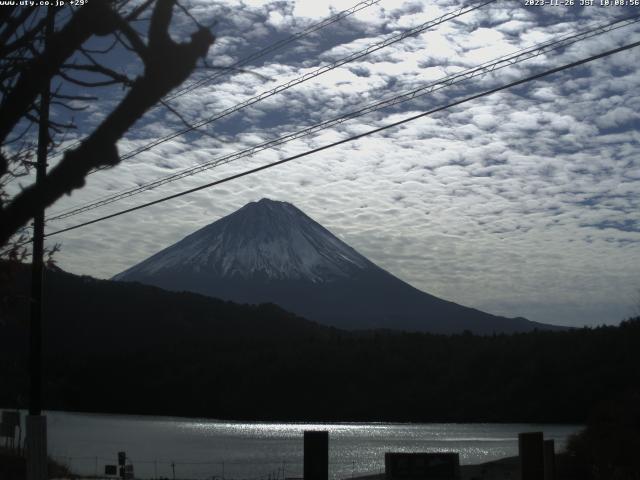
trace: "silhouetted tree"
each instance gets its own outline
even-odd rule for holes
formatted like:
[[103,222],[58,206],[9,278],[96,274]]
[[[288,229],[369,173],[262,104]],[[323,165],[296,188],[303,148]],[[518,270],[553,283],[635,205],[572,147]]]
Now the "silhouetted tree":
[[[94,169],[115,166],[120,160],[115,144],[141,116],[190,75],[199,60],[205,57],[215,38],[208,28],[198,26],[187,42],[175,42],[169,34],[176,0],[145,0],[140,2],[99,0],[92,0],[73,10],[71,17],[58,22],[45,48],[44,38],[48,15],[61,16],[64,9],[53,9],[47,14],[43,9],[5,5],[0,12],[0,247],[7,248],[33,216],[35,210],[50,205],[63,195],[83,186],[87,174]],[[28,133],[39,120],[39,95],[52,79],[58,82],[87,87],[98,87],[121,84],[125,90],[124,95],[98,126],[73,148],[66,150],[61,160],[49,171],[41,185],[31,185],[10,199],[6,194],[6,183],[28,171],[33,159],[33,141]],[[86,43],[94,37],[110,37],[115,45],[121,47],[137,58],[141,72],[135,79],[106,66],[95,57],[101,53],[108,53],[111,47],[101,52],[88,49]],[[62,95],[54,84],[52,102],[73,109],[73,101],[95,101],[99,98],[76,95]],[[72,126],[49,121],[49,144],[53,145],[53,136]],[[145,35],[135,28],[142,15],[148,15],[148,29]]]
[[[452,336],[384,331],[346,332],[305,321],[272,305],[240,305],[186,292],[170,292],[142,284],[99,280],[48,269],[44,303],[50,315],[45,329],[46,341],[44,355],[47,367],[47,408],[62,410],[285,420],[516,422],[586,422],[595,405],[617,394],[637,390],[640,379],[640,319],[632,319],[615,326],[490,336],[462,334]],[[29,270],[18,264],[7,314],[0,323],[0,405],[17,406],[27,393],[28,297]],[[115,384],[128,395],[111,395]]]
[[616,396],[611,400],[601,403],[593,412],[585,430],[571,437],[567,446],[567,451],[584,480],[629,480],[640,479],[640,459],[637,454],[640,449],[640,392],[632,392]]

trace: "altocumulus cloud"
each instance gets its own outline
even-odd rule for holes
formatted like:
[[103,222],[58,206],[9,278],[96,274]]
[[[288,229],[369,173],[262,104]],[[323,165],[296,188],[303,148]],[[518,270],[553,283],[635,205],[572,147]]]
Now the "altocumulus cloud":
[[[566,325],[613,324],[632,314],[640,279],[640,167],[638,123],[640,80],[637,49],[470,103],[213,189],[52,238],[64,246],[58,258],[63,269],[107,278],[248,202],[265,196],[293,203],[379,265],[421,289],[444,298],[495,313]],[[90,176],[87,186],[51,209],[55,212],[251,146],[489,60],[575,31],[625,12],[601,7],[526,7],[520,2],[499,2],[395,44],[289,90],[206,127],[204,132],[177,137],[108,171]],[[172,104],[189,122],[205,118],[278,85],[458,7],[458,2],[382,1],[245,68],[175,99]],[[639,28],[631,26],[389,109],[347,122],[341,126],[171,184],[93,212],[51,225],[51,230],[166,195],[395,121],[455,99],[640,38]],[[218,40],[207,61],[223,66],[347,7],[336,0],[283,2],[190,0],[188,9],[204,23],[215,21]],[[155,109],[119,145],[123,153],[184,126],[167,110]],[[104,112],[104,106],[93,104],[89,113],[96,122]],[[184,16],[176,34],[187,33],[192,26]],[[193,79],[212,74],[201,70]]]

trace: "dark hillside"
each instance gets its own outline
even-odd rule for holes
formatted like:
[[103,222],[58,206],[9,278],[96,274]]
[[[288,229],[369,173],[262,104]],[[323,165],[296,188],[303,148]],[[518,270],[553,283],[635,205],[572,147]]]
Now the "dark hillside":
[[[68,410],[201,416],[242,419],[337,420],[583,422],[594,405],[607,398],[637,390],[640,383],[640,319],[612,327],[554,332],[540,331],[511,335],[442,335],[380,331],[354,333],[328,328],[300,319],[272,305],[244,306],[192,294],[169,292],[138,284],[103,281],[57,272],[47,272],[46,317],[45,407]],[[0,324],[0,406],[24,405],[26,398],[26,301],[14,295],[26,287],[25,279],[12,283],[13,294]]]

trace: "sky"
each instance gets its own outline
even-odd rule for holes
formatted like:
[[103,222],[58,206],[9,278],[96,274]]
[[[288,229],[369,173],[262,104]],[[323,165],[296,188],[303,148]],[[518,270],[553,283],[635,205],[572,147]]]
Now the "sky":
[[[56,259],[61,269],[107,279],[251,201],[265,197],[292,203],[372,261],[413,286],[439,297],[499,315],[569,326],[615,324],[638,313],[640,306],[640,77],[640,47],[460,105],[382,132],[153,207],[48,238],[48,244],[61,243]],[[602,6],[527,6],[524,1],[501,0],[407,38],[273,96],[195,132],[171,140],[88,178],[86,187],[60,200],[46,212],[48,216],[306,127],[421,86],[504,55],[626,15],[640,14],[640,7]],[[465,5],[456,1],[381,1],[170,102],[188,122],[197,122],[284,83]],[[485,90],[640,39],[640,27],[634,24],[420,98],[349,121],[338,126],[80,215],[46,224],[49,232],[187,189],[376,128]],[[358,2],[313,0],[294,1],[190,0],[183,3],[195,20],[212,27],[217,39],[208,56],[208,63],[222,68]],[[185,126],[167,109],[157,108],[142,118],[117,147],[123,153]],[[100,99],[76,118],[79,129],[68,137],[69,143],[90,131],[113,107],[122,93],[106,89]],[[173,27],[174,38],[185,38],[195,29],[192,19],[176,11]],[[110,58],[124,72],[134,75],[140,68],[135,58],[123,55]],[[222,70],[199,69],[186,84]]]

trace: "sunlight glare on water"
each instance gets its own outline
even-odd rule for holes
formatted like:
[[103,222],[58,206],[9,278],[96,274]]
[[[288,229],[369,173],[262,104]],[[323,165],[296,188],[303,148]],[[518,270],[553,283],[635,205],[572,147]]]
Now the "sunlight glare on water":
[[325,430],[329,431],[330,477],[334,479],[383,472],[385,451],[404,452],[459,452],[462,465],[480,463],[517,454],[517,434],[526,431],[543,431],[546,438],[555,439],[558,451],[564,446],[568,435],[579,430],[577,425],[478,424],[318,423],[239,422],[180,418],[48,412],[49,451],[52,456],[78,473],[89,475],[104,473],[104,465],[115,464],[118,451],[125,451],[134,466],[136,478],[173,478],[173,468],[177,479],[245,479],[302,477],[303,431],[308,430]]

